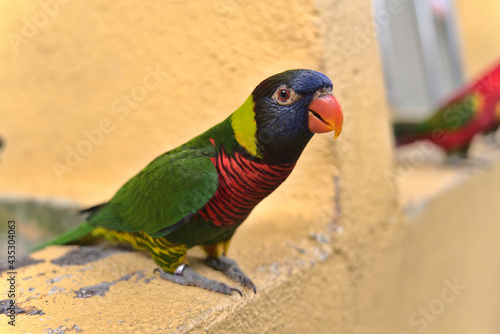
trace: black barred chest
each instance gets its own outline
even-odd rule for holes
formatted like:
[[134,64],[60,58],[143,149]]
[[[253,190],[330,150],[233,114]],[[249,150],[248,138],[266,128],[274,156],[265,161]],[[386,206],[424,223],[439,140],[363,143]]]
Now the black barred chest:
[[230,226],[239,223],[246,218],[254,207],[263,199],[275,190],[288,176],[294,168],[295,163],[279,165],[269,165],[258,162],[248,157],[235,152],[234,157],[229,157],[222,149],[220,153],[216,158],[211,158],[217,171],[219,180],[219,185],[215,194],[205,206],[199,211],[199,215],[205,220],[211,221],[217,226]]

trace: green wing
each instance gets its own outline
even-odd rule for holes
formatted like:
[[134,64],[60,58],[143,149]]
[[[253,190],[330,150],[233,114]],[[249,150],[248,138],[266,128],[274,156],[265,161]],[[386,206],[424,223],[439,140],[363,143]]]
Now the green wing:
[[210,157],[216,155],[212,145],[208,148],[189,148],[185,146],[161,155],[125,184],[105,206],[88,219],[93,225],[115,230],[130,232],[144,231],[153,237],[160,237],[169,233],[178,226],[183,223],[205,205],[216,192],[218,185],[218,176]]
[[440,110],[426,122],[426,128],[431,130],[438,128],[454,130],[461,127],[470,121],[479,108],[479,102],[477,97],[473,94],[469,94],[464,97],[449,102],[446,107]]
[[448,102],[445,107],[441,108],[432,116],[423,122],[417,123],[410,123],[398,122],[393,124],[394,132],[397,138],[410,134],[426,134],[431,133],[433,129],[451,130],[455,130],[463,126],[474,118],[475,114],[480,111],[481,105],[479,98],[474,94],[472,93],[465,96],[455,98]]

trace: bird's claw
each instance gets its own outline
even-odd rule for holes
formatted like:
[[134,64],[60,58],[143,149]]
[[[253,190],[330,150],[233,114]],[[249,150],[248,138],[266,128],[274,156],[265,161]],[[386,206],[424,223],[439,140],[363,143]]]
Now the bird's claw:
[[256,287],[252,280],[244,274],[235,261],[226,257],[223,255],[217,258],[213,257],[207,257],[207,264],[213,268],[217,270],[221,271],[227,276],[235,281],[240,282],[241,285],[246,287],[252,290],[256,295]]
[[169,273],[160,268],[155,268],[153,273],[159,273],[161,278],[169,281],[175,283],[186,286],[196,286],[212,291],[222,293],[227,295],[231,295],[234,290],[242,296],[242,292],[238,289],[227,285],[227,284],[214,280],[209,279],[199,274],[187,265],[182,268],[182,273]]
[[[233,268],[234,276],[234,280],[240,282],[241,286],[245,286],[250,289],[256,294],[256,287],[252,280],[245,275],[244,273],[236,271]],[[231,276],[227,275],[230,277],[233,277]]]
[[240,294],[241,297],[243,297],[242,293],[239,289],[231,287],[229,287],[229,290],[234,291],[235,291]]

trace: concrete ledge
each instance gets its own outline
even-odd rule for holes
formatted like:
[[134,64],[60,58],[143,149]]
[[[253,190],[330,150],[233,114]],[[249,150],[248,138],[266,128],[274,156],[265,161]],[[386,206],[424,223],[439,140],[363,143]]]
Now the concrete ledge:
[[[257,229],[250,226],[237,234],[232,255],[257,283],[259,291],[257,296],[245,289],[243,298],[236,296],[224,296],[197,288],[178,286],[160,279],[152,272],[156,266],[147,252],[132,251],[121,248],[101,245],[80,247],[76,246],[51,247],[33,254],[30,258],[40,262],[26,265],[17,269],[16,296],[17,313],[16,318],[16,329],[23,332],[78,331],[94,332],[101,331],[117,333],[136,332],[184,332],[193,330],[202,332],[222,323],[234,313],[244,313],[248,305],[260,305],[272,291],[280,291],[280,295],[290,295],[290,278],[299,279],[303,274],[342,254],[341,248],[332,246],[331,239],[337,235],[327,228],[323,231],[288,239],[281,239],[277,243],[269,242],[264,234],[255,235]],[[203,253],[195,248],[190,253],[189,259],[193,268],[206,276],[231,283],[221,274],[210,269],[202,263]],[[4,314],[0,326],[2,333],[10,329]],[[256,332],[272,323],[261,321]],[[3,287],[9,275],[4,271],[1,277]],[[274,323],[278,327],[286,324]],[[280,309],[278,305],[274,312]]]
[[[500,153],[497,148],[476,146],[477,150],[472,152],[472,159],[460,165],[445,165],[436,163],[439,159],[432,155],[414,167],[413,171],[400,180],[400,193],[409,221],[407,232],[402,240],[401,253],[402,259],[397,288],[399,296],[399,330],[403,333],[495,333],[500,330],[498,318],[500,287],[498,283],[500,276]],[[406,165],[409,160],[402,159],[399,166]]]
[[[258,294],[244,289],[244,296],[227,296],[192,287],[182,287],[160,279],[152,273],[156,266],[148,253],[125,249],[107,244],[92,246],[54,246],[32,254],[32,260],[16,271],[16,327],[9,326],[5,306],[0,317],[0,332],[48,333],[82,332],[93,333],[103,332],[116,333],[149,332],[202,333],[208,332],[227,333],[241,332],[250,333],[290,333],[309,332],[328,333],[333,329],[343,332],[349,332],[356,328],[374,328],[373,322],[389,307],[375,309],[371,306],[386,300],[379,289],[374,289],[374,283],[386,282],[370,263],[379,263],[373,259],[383,257],[385,245],[371,251],[367,248],[360,252],[360,242],[352,238],[355,234],[345,233],[333,222],[325,226],[319,223],[305,226],[299,216],[295,221],[290,221],[288,226],[267,226],[265,222],[253,220],[240,228],[234,239],[231,254],[258,286]],[[204,265],[202,251],[193,248],[187,257],[194,269],[206,276],[233,284],[226,277]],[[2,300],[6,302],[8,287],[5,283],[10,274],[3,270],[1,276]],[[374,254],[363,259],[361,253]]]

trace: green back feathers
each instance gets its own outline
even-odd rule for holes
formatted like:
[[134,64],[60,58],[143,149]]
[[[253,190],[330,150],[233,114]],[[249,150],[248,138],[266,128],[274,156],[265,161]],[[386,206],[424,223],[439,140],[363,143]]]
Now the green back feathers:
[[430,133],[433,129],[451,130],[455,130],[463,126],[474,118],[477,112],[478,112],[482,109],[484,102],[484,98],[477,94],[470,94],[455,101],[449,102],[446,107],[439,110],[432,116],[423,122],[417,123],[406,123],[402,122],[394,123],[393,127],[396,137],[400,137],[409,134],[423,134]]
[[439,128],[448,129],[456,129],[468,123],[481,108],[484,103],[482,97],[476,94],[470,94],[459,100],[453,102],[446,107],[440,110],[426,122],[427,127],[431,129]]
[[210,157],[215,155],[212,145],[208,139],[203,137],[196,137],[205,145],[197,148],[190,146],[196,144],[191,141],[177,149],[163,154],[152,162],[138,174],[131,179],[116,193],[107,206],[91,217],[90,222],[100,227],[128,232],[144,231],[153,237],[160,237],[171,232],[177,224],[182,224],[185,217],[195,213],[204,206],[215,193],[218,186],[218,176]]

